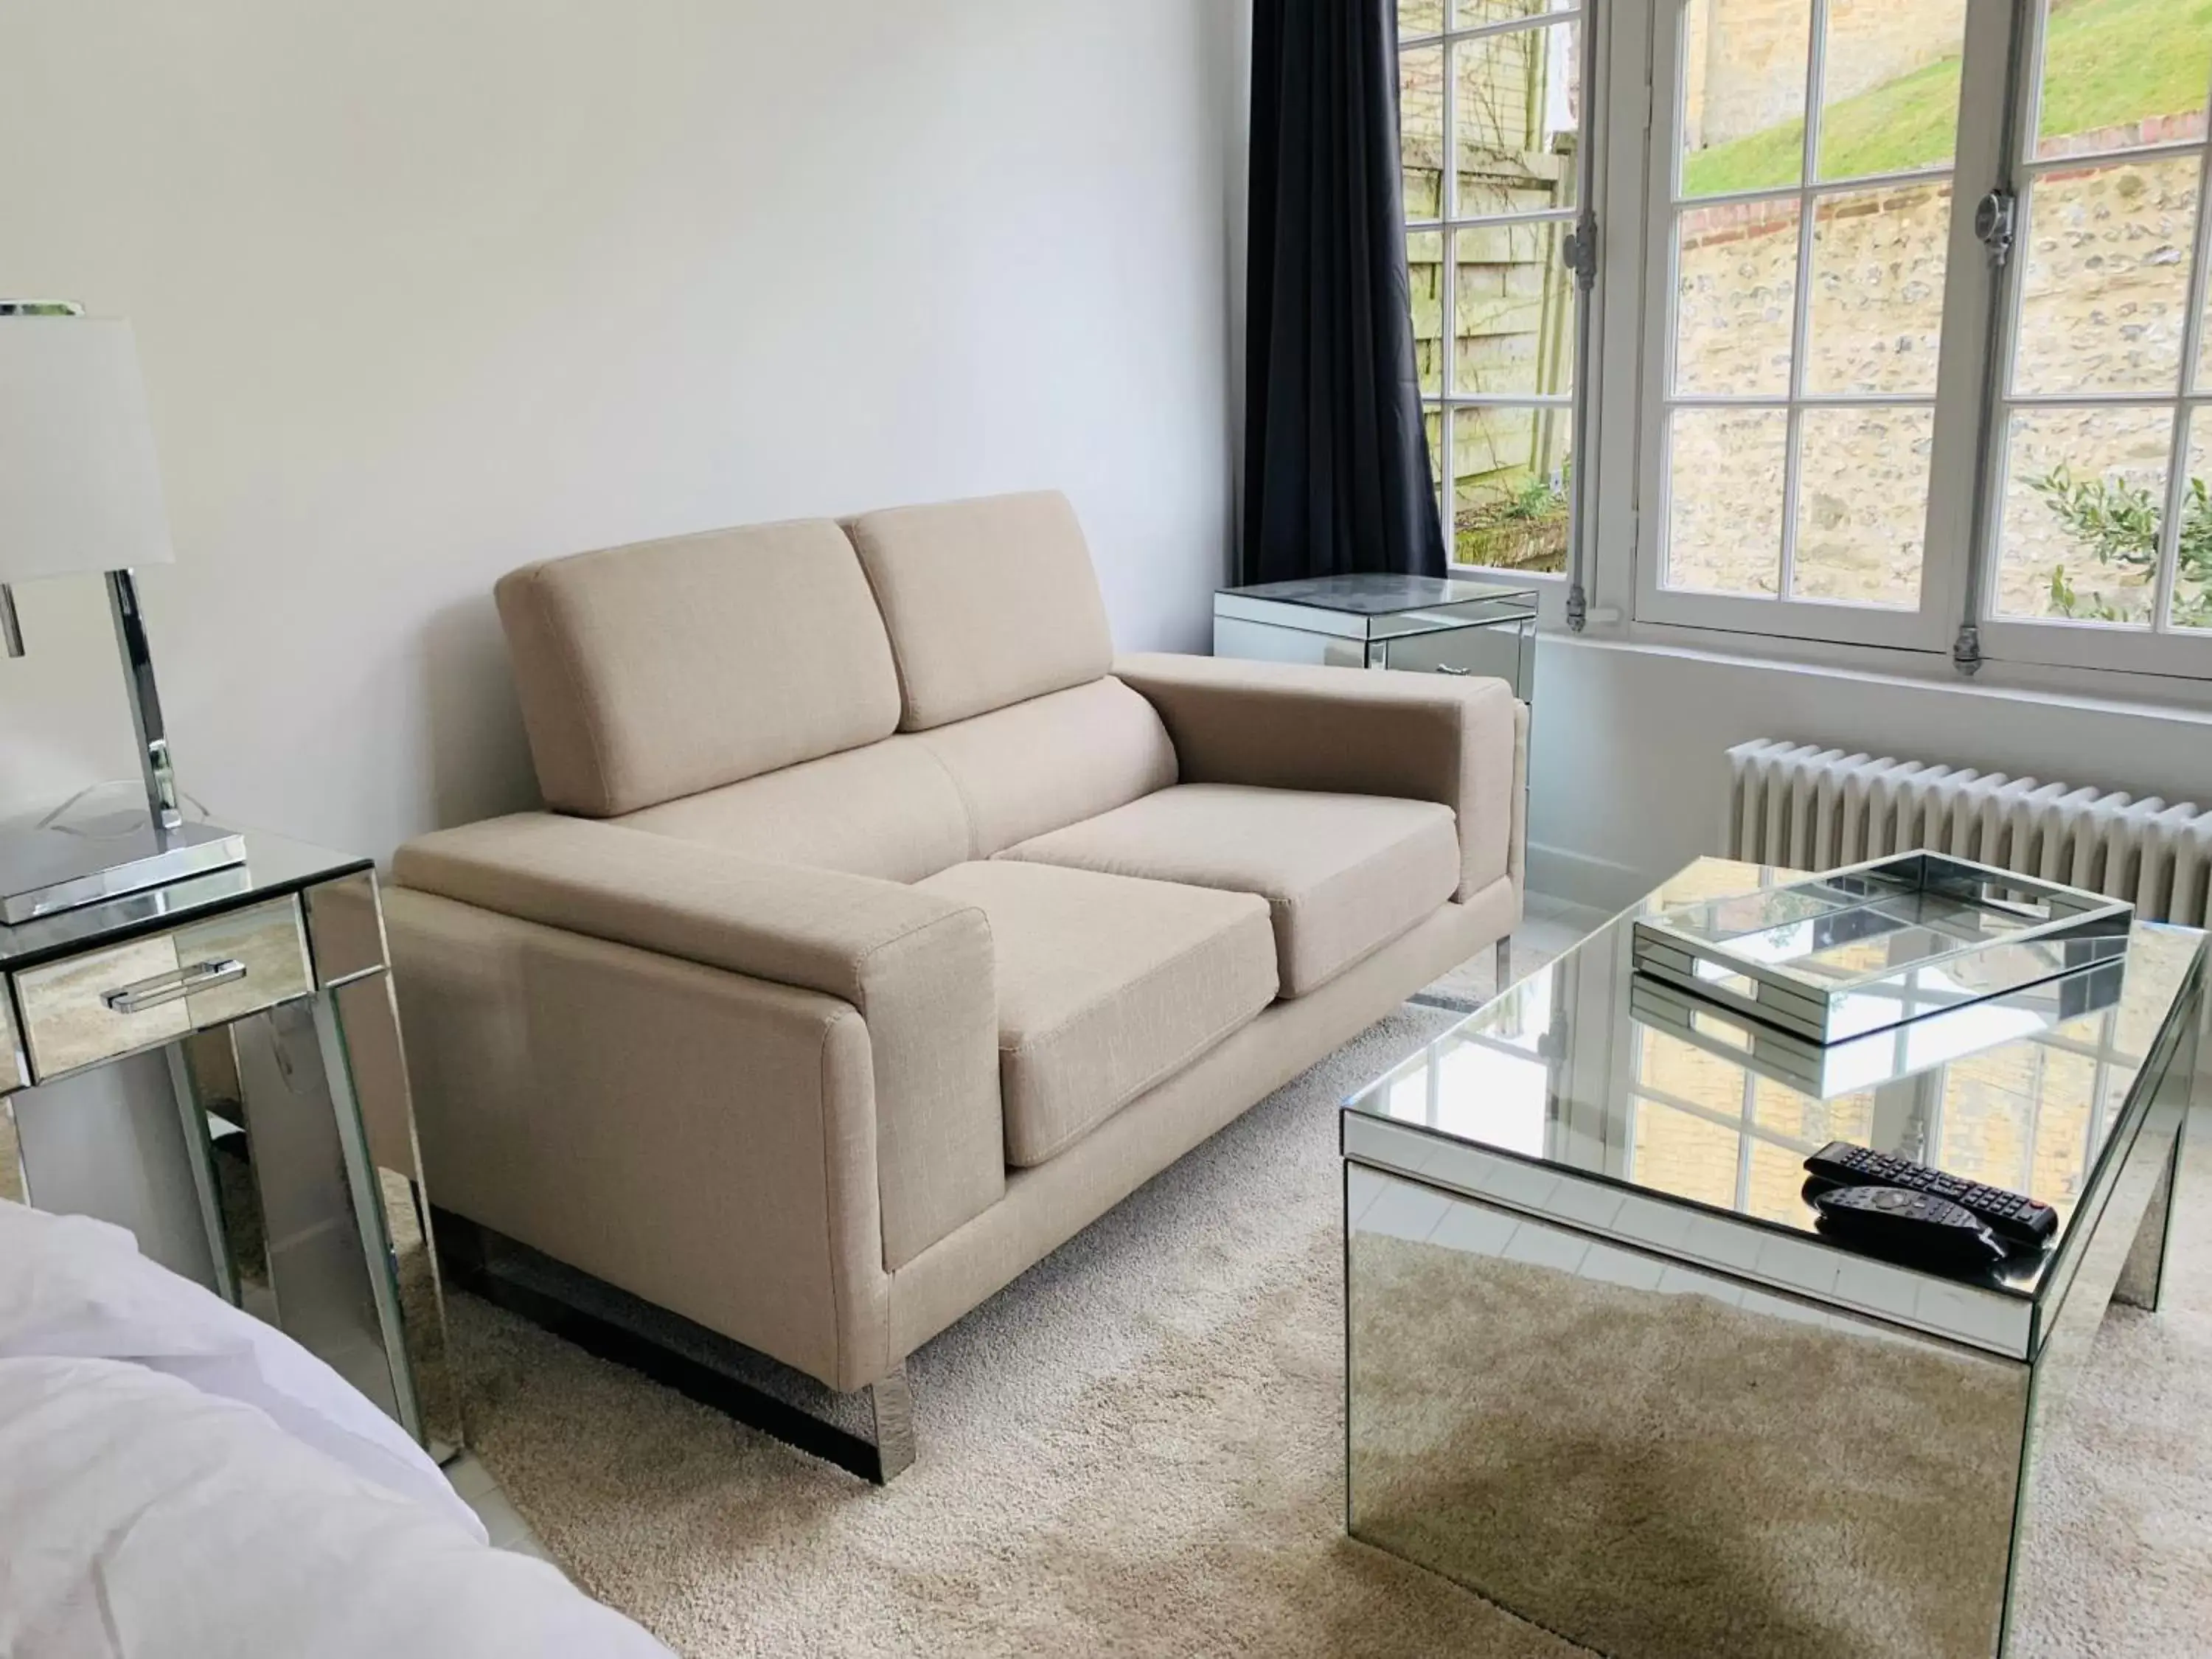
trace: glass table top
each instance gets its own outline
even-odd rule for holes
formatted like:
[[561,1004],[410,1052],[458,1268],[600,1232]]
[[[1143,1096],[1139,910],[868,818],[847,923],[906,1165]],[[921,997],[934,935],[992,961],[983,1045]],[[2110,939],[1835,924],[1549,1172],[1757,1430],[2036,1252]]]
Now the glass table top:
[[1824,1048],[1654,984],[1632,968],[1632,923],[1638,915],[1802,878],[1798,872],[1708,858],[1688,867],[1638,904],[1436,1039],[1346,1103],[1347,1117],[1365,1116],[1792,1235],[1814,1234],[1815,1212],[1802,1196],[1804,1158],[1832,1139],[1850,1140],[2045,1200],[2062,1215],[2057,1247],[2000,1268],[1984,1289],[2032,1300],[2060,1267],[2075,1206],[2099,1179],[2101,1160],[2147,1057],[2197,998],[2203,935],[2194,929],[2136,921],[2123,960]]
[[1300,579],[1221,590],[1224,593],[1249,599],[1306,605],[1360,616],[1378,616],[1440,606],[1504,600],[1523,601],[1533,609],[1537,595],[1534,587],[1464,580],[1382,573],[1360,573],[1324,577]]
[[13,926],[0,925],[0,972],[12,972],[97,945],[106,945],[172,925],[208,910],[233,906],[252,898],[270,897],[374,867],[372,861],[359,855],[337,853],[260,831],[246,831],[246,862]]

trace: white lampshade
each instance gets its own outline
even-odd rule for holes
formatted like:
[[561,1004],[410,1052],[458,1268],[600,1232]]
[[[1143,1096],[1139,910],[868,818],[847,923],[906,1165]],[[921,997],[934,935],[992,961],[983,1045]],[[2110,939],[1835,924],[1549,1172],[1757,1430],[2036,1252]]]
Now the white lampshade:
[[125,568],[173,562],[155,448],[131,325],[124,320],[63,316],[0,316],[0,583],[74,573]]

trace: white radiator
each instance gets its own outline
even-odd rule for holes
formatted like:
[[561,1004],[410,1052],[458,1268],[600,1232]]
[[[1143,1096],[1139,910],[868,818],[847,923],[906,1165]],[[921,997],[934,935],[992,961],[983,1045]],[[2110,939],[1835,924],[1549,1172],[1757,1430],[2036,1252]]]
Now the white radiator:
[[2212,814],[2195,806],[1953,766],[1911,762],[1776,739],[1759,739],[1729,750],[1732,787],[1724,842],[1732,858],[1816,871],[1923,848],[2132,901],[2144,918],[2212,927]]

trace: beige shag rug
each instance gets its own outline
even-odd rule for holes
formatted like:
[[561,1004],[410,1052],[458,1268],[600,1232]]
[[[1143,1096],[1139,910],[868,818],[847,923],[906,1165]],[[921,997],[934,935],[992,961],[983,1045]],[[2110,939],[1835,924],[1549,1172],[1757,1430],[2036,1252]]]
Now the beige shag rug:
[[[1582,1652],[1449,1583],[1345,1537],[1340,1194],[1335,1106],[1348,1090],[1413,1048],[1449,1016],[1410,1005],[1265,1102],[915,1358],[921,1461],[888,1489],[873,1489],[464,1295],[453,1298],[454,1339],[471,1382],[473,1440],[507,1496],[578,1582],[689,1655],[970,1655],[1562,1656]],[[2033,1656],[2175,1656],[2212,1652],[2212,1227],[2198,1211],[2181,1229],[2179,1285],[2165,1316],[2113,1311],[2065,1431],[2045,1450],[2031,1561],[2041,1594],[2014,1651]],[[2212,1135],[2199,1134],[2194,1177],[2212,1180]]]

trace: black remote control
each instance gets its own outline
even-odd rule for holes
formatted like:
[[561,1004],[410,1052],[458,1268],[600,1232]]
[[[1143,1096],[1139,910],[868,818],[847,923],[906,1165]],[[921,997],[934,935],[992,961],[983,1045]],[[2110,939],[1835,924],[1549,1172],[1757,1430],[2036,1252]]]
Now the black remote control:
[[1823,1231],[1839,1240],[1907,1263],[1947,1269],[1987,1269],[2005,1260],[2008,1251],[1988,1228],[1961,1206],[1929,1194],[1887,1186],[1856,1186],[1827,1189],[1813,1199]]
[[2058,1218],[2051,1206],[2022,1194],[1982,1185],[1923,1165],[1845,1142],[1834,1140],[1805,1160],[1804,1167],[1820,1180],[1844,1186],[1876,1185],[1924,1193],[1963,1207],[2013,1250],[2024,1253],[2044,1247],[2056,1233]]

